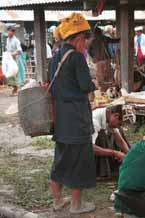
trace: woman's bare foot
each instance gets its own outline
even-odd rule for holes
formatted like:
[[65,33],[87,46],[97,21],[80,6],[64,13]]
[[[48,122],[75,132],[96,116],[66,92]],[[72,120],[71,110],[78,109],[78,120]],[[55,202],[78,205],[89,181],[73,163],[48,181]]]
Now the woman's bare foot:
[[63,198],[58,201],[54,201],[53,204],[53,208],[55,211],[59,211],[60,210],[65,206],[71,202],[71,197],[65,197]]

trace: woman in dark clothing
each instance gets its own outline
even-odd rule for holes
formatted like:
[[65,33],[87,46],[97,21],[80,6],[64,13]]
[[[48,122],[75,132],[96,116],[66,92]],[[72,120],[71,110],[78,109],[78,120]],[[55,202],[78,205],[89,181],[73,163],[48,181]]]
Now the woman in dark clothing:
[[81,201],[81,190],[84,188],[90,188],[96,186],[95,162],[92,147],[92,138],[91,136],[93,132],[92,117],[88,97],[88,93],[96,89],[96,82],[91,80],[88,67],[85,58],[86,41],[85,32],[91,29],[87,21],[79,14],[73,13],[68,19],[64,19],[60,25],[60,35],[65,42],[63,46],[52,59],[49,66],[49,81],[52,81],[53,77],[58,65],[65,53],[71,49],[73,49],[73,51],[67,58],[62,66],[56,79],[51,89],[51,93],[55,102],[55,111],[56,115],[54,135],[53,139],[56,143],[54,160],[51,173],[51,188],[54,201],[54,209],[57,210],[62,208],[68,199],[63,199],[61,196],[61,192],[62,184],[72,189],[71,207],[70,210],[71,213],[80,213],[89,212],[95,209],[95,204]]

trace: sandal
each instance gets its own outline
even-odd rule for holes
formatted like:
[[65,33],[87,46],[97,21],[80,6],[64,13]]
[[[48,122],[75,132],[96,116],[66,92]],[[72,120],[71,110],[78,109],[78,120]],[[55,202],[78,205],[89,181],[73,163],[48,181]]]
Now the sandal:
[[66,197],[62,198],[62,200],[58,203],[54,202],[53,204],[53,208],[55,211],[59,211],[60,210],[65,206],[71,202],[71,197]]
[[80,207],[78,208],[72,208],[72,207],[71,205],[70,212],[70,213],[75,214],[89,213],[90,212],[95,211],[96,207],[94,203],[88,202],[82,202]]

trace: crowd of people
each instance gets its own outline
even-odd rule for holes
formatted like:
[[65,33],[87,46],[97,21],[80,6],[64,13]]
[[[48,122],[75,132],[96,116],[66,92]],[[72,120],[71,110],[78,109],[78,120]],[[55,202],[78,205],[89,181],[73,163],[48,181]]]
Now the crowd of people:
[[[143,189],[144,176],[138,171],[139,177],[143,179],[141,182],[135,179],[135,174],[138,168],[143,161],[144,155],[140,156],[140,152],[144,147],[144,142],[138,142],[141,146],[132,147],[125,137],[121,128],[123,117],[123,109],[122,105],[111,106],[104,108],[98,108],[92,111],[88,97],[89,93],[94,91],[100,88],[97,78],[92,79],[90,75],[89,68],[87,64],[87,53],[98,61],[102,61],[103,52],[97,53],[94,49],[96,45],[94,40],[98,39],[99,43],[98,48],[103,41],[105,45],[105,57],[113,58],[117,48],[116,44],[121,39],[111,37],[108,32],[110,27],[103,34],[101,30],[96,27],[94,32],[100,34],[101,41],[98,34],[90,40],[90,27],[87,21],[79,14],[73,13],[71,16],[64,19],[55,31],[56,45],[54,55],[50,62],[48,73],[50,83],[53,79],[58,64],[67,51],[72,50],[63,65],[51,89],[51,93],[54,99],[55,105],[55,124],[53,140],[55,141],[55,152],[54,161],[52,166],[50,187],[52,192],[53,200],[53,206],[54,210],[60,210],[68,203],[70,203],[70,212],[76,214],[90,212],[96,209],[93,202],[86,202],[80,197],[83,189],[96,186],[96,177],[111,177],[115,175],[119,175],[119,182],[118,189],[119,191],[126,187],[135,190],[135,186],[139,189]],[[135,44],[137,49],[136,56],[138,64],[143,64],[144,59],[139,53],[142,49],[140,45],[142,45],[140,37],[135,36],[135,42],[141,44]],[[126,206],[117,199],[115,203],[116,211],[127,212],[133,211]],[[63,185],[71,189],[71,197],[63,198],[62,191]],[[129,177],[129,170],[132,166],[129,163],[134,164],[135,160],[136,168],[132,169],[133,180]],[[142,35],[142,27],[135,29],[137,35]],[[128,162],[128,168],[126,166]],[[120,164],[121,167],[119,172]]]

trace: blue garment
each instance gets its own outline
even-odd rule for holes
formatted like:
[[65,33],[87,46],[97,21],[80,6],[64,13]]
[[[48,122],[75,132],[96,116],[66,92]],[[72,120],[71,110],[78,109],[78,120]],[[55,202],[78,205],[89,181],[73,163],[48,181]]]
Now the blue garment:
[[141,41],[141,35],[139,36],[137,36],[137,44],[140,45]]
[[23,53],[17,56],[18,70],[18,83],[20,86],[24,85],[25,79],[25,64],[26,56],[26,52],[23,52]]
[[111,58],[114,58],[115,57],[115,53],[113,43],[108,43],[107,48],[108,46],[108,51],[110,55]]

